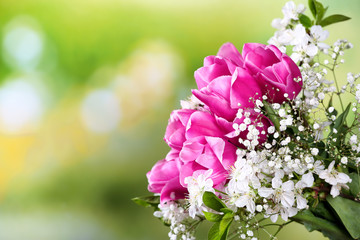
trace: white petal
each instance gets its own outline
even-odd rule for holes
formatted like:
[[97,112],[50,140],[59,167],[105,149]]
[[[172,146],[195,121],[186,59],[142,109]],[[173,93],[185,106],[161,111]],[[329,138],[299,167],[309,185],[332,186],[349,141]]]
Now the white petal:
[[337,180],[339,183],[347,183],[352,181],[351,179],[347,174],[343,173],[338,173]]
[[280,211],[281,217],[284,221],[288,221],[288,211],[287,213],[286,209],[281,209]]
[[312,187],[313,183],[314,183],[314,179],[313,174],[309,172],[309,173],[303,175],[301,181],[305,183],[306,185],[306,187]]
[[280,188],[280,187],[282,184],[282,180],[279,178],[276,177],[272,179],[272,186],[274,189],[279,188]]
[[274,191],[272,188],[261,187],[260,189],[259,187],[258,193],[261,197],[265,197],[266,198],[270,196]]
[[330,193],[332,196],[334,198],[340,194],[340,192],[341,186],[339,185],[335,185],[333,186],[332,187]]
[[250,199],[249,200],[246,206],[248,211],[250,211],[252,213],[256,212],[255,211],[255,202]]
[[297,196],[296,203],[297,201],[297,208],[300,209],[305,209],[307,206],[307,202],[305,198],[301,196]]
[[291,58],[295,63],[299,62],[300,58],[301,60],[301,55],[298,53],[297,52],[293,52],[290,57],[291,57]]
[[330,172],[333,168],[335,163],[335,161],[333,161],[329,164],[328,169]]
[[327,49],[331,47],[327,44],[323,43],[318,43],[317,46],[321,49]]
[[307,46],[306,50],[306,54],[311,57],[315,56],[318,52],[318,47],[313,44],[311,44]]
[[285,191],[290,191],[294,189],[294,182],[290,180],[288,180],[288,181],[282,184],[282,189]]
[[281,24],[283,23],[282,19],[278,18],[277,18],[273,20],[271,24],[272,27],[277,29],[281,29],[285,27],[286,25]]
[[238,207],[242,207],[246,206],[246,205],[248,201],[248,197],[246,195],[242,195],[244,196],[241,196],[236,200],[235,205]]
[[292,207],[292,205],[293,205],[295,201],[294,197],[294,193],[292,192],[284,192],[282,195],[281,200],[281,204],[286,207]]
[[289,217],[295,216],[298,212],[299,211],[295,208],[289,208],[287,209]]
[[278,214],[274,214],[270,216],[270,220],[274,223],[276,222],[278,218]]

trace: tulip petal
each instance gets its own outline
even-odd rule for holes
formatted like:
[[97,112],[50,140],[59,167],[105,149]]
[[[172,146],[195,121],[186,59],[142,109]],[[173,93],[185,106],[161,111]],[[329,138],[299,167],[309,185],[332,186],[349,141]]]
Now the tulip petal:
[[187,126],[185,135],[187,139],[189,139],[201,136],[223,136],[224,132],[220,129],[216,122],[216,121],[215,117],[211,114],[207,112],[196,111],[198,112],[194,112],[190,118]]
[[218,57],[214,57],[216,58],[213,58],[213,64],[202,67],[195,71],[194,75],[198,88],[199,89],[203,89],[201,88],[205,87],[214,79],[221,76],[231,75],[227,63],[224,59]]
[[217,54],[219,56],[229,59],[234,62],[237,66],[243,66],[243,59],[241,55],[237,49],[232,43],[229,42],[222,45]]
[[204,144],[201,143],[197,141],[199,138],[195,139],[192,139],[196,141],[189,141],[185,142],[183,147],[180,152],[179,156],[181,161],[184,162],[194,161],[199,155],[203,153],[204,148]]
[[260,93],[262,92],[260,87],[256,80],[243,68],[237,68],[233,75],[230,93],[231,108],[239,108],[239,104],[241,104],[241,108],[254,108],[254,101],[250,100],[250,98],[257,99],[261,98],[262,94]]
[[179,176],[176,177],[167,182],[163,189],[162,189],[160,197],[160,202],[163,203],[170,201],[173,201],[179,199],[184,199],[188,192],[186,188],[185,188],[181,185],[179,180]]

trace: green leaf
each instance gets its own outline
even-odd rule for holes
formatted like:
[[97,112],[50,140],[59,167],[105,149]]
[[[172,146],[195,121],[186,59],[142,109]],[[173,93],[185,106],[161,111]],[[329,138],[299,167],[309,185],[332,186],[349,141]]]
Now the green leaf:
[[321,232],[325,236],[332,240],[343,240],[352,239],[348,234],[345,229],[342,229],[341,227],[334,223],[326,220],[322,218],[317,217],[312,214],[310,210],[303,210],[293,217],[291,217],[291,219],[304,225],[308,231],[312,231],[317,230]]
[[220,211],[224,213],[233,213],[233,210],[232,210],[228,208],[222,208]]
[[203,212],[205,217],[208,221],[214,222],[218,222],[222,220],[220,219],[222,219],[224,215],[217,214],[208,212]]
[[219,231],[219,236],[221,240],[226,239],[230,226],[233,220],[233,215],[232,213],[228,213],[224,215],[224,216],[220,222]]
[[340,218],[345,227],[353,238],[355,239],[360,238],[360,218],[357,216],[360,216],[360,203],[354,201],[349,199],[347,199],[340,197],[333,198],[329,195],[326,199],[338,215]]
[[203,195],[203,201],[206,206],[216,211],[220,212],[222,208],[226,208],[226,206],[214,193],[210,192],[205,192]]
[[208,233],[208,240],[219,240],[219,230],[220,222],[216,222],[210,229]]
[[160,196],[156,196],[153,195],[149,196],[136,197],[131,200],[133,201],[137,204],[144,207],[153,207],[157,208],[160,202]]
[[320,25],[323,27],[328,26],[328,25],[348,20],[352,18],[350,18],[346,16],[338,14],[333,15],[329,16],[322,20],[319,24]]
[[316,10],[316,24],[319,24],[321,20],[322,20],[327,9],[327,8],[325,9],[323,5],[319,2],[315,0],[314,1],[314,2]]
[[349,175],[352,180],[352,182],[347,184],[349,187],[351,193],[354,197],[358,197],[358,196],[360,192],[360,178],[358,174],[354,172],[352,173],[349,174]]
[[271,121],[274,125],[277,131],[281,130],[280,129],[280,119],[278,115],[276,114],[271,105],[271,104],[265,101],[262,103],[264,104],[265,114]]
[[306,28],[310,28],[312,26],[312,22],[310,18],[307,16],[303,14],[300,14],[299,19],[301,24]]
[[330,206],[325,205],[323,201],[320,201],[315,208],[310,208],[311,212],[314,213],[315,216],[323,218],[330,221],[334,222],[336,221],[336,217],[332,214],[332,210],[331,210]]
[[316,18],[316,10],[314,0],[308,0],[308,2],[309,8],[314,18]]
[[[334,138],[338,138],[344,133],[348,130],[348,128],[345,123],[346,119],[347,116],[350,110],[351,104],[350,102],[342,114],[340,114],[332,125],[331,124],[331,129],[330,136]],[[340,147],[341,141],[337,141],[335,145]],[[335,133],[334,134],[333,129],[337,129],[337,133]],[[342,139],[344,138],[340,138],[340,140]]]

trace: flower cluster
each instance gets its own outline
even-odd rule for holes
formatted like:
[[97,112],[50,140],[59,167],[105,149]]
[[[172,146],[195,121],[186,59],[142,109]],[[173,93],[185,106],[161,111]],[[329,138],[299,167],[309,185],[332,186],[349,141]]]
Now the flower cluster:
[[[286,3],[282,10],[285,18],[273,20],[272,24],[277,30],[267,45],[252,43],[244,44],[241,54],[232,43],[225,43],[216,55],[205,57],[203,66],[194,73],[197,86],[188,100],[181,101],[182,108],[171,113],[164,139],[170,148],[168,155],[157,163],[147,174],[149,184],[148,190],[159,197],[158,201],[136,198],[137,203],[156,208],[155,216],[170,225],[169,239],[194,239],[195,228],[202,220],[216,222],[209,233],[209,239],[224,239],[228,236],[256,240],[259,230],[264,230],[273,239],[281,228],[292,221],[306,224],[328,236],[344,239],[350,235],[354,238],[360,237],[360,231],[344,220],[355,209],[360,212],[360,206],[356,205],[360,196],[359,177],[360,151],[359,133],[360,129],[360,86],[357,82],[360,74],[348,73],[345,86],[339,86],[335,72],[338,66],[345,62],[341,58],[346,50],[353,47],[347,40],[339,40],[332,45],[324,43],[330,33],[322,28],[327,25],[349,19],[341,14],[324,17],[326,10],[317,0],[310,0],[309,4],[314,20],[305,15],[305,6],[301,4],[297,6],[292,2]],[[345,106],[342,99],[343,94],[351,94],[354,101]],[[275,225],[280,228],[272,235],[265,229],[267,225]],[[276,224],[280,215],[286,224]],[[345,227],[347,232],[337,226],[340,220]],[[274,224],[261,224],[269,218]],[[292,51],[291,58],[286,53],[287,49]]]

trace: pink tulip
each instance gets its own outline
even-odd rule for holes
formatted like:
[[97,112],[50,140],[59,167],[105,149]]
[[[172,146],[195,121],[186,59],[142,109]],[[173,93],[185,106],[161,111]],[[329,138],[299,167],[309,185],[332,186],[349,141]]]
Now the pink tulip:
[[234,45],[230,43],[225,43],[220,49],[217,56],[210,56],[205,58],[203,67],[199,69],[195,72],[195,78],[198,86],[198,90],[192,90],[193,94],[201,101],[203,102],[210,111],[216,115],[229,121],[233,121],[236,115],[237,109],[242,108],[253,108],[255,100],[261,98],[262,94],[262,90],[261,86],[258,82],[248,71],[243,68],[243,58]]
[[149,182],[148,189],[151,192],[156,193],[160,193],[160,199],[161,203],[174,200],[180,199],[184,199],[187,192],[187,189],[183,187],[180,183],[179,178],[179,170],[181,167],[182,163],[178,158],[170,160],[164,159],[157,162],[153,167],[147,174],[148,182]]
[[262,93],[268,96],[268,101],[272,103],[282,103],[290,99],[294,99],[302,89],[301,73],[297,65],[292,60],[290,57],[283,53],[276,47],[272,45],[267,46],[259,43],[248,43],[243,46],[242,56],[244,60],[244,67],[256,78],[262,89]]
[[[184,147],[180,153],[180,160],[185,163],[180,167],[180,182],[182,186],[187,187],[184,181],[186,177],[191,176],[195,173],[197,174],[200,173],[205,172],[210,169],[213,169],[212,173],[210,177],[213,181],[215,187],[226,183],[230,168],[235,163],[236,159],[236,149],[237,149],[234,145],[223,139],[218,137],[198,137],[197,139],[193,139],[188,141],[184,143]],[[183,154],[184,151],[187,154]]]

